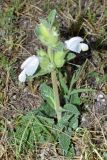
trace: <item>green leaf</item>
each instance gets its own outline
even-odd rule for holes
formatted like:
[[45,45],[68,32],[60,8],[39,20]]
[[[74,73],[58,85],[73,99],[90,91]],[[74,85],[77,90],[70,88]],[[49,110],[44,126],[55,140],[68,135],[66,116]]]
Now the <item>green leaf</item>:
[[71,91],[70,95],[79,93],[84,92],[92,92],[97,91],[91,88],[81,88],[79,89],[75,89]]
[[75,129],[78,127],[78,117],[77,116],[73,116],[70,121],[69,123],[69,127]]
[[59,136],[59,144],[65,153],[66,155],[68,151],[70,146],[70,136],[64,133],[60,133]]
[[38,119],[41,120],[41,121],[43,124],[52,125],[54,124],[54,120],[53,119],[42,116],[37,116]]
[[106,160],[107,158],[107,152],[104,152],[103,154],[104,160]]
[[48,57],[47,53],[42,49],[41,49],[37,51],[38,56],[43,57],[44,56]]
[[51,63],[50,63],[45,67],[43,69],[43,65],[41,69],[40,67],[40,71],[39,69],[38,72],[34,75],[31,77],[33,78],[45,75],[52,72],[54,69],[54,65]]
[[76,69],[71,79],[69,91],[69,96],[73,88],[73,86],[77,81],[80,77],[82,68],[80,66],[77,71]]
[[55,9],[53,10],[52,10],[48,16],[48,21],[50,24],[52,26],[55,20],[56,14],[57,13]]
[[39,57],[40,63],[40,64],[41,69],[48,68],[46,69],[50,70],[48,69],[51,64],[49,58],[46,56],[41,56],[43,57]]
[[31,111],[33,112],[30,112],[24,116],[22,116],[20,120],[15,129],[15,132],[13,129],[10,134],[9,132],[10,138],[11,143],[16,144],[17,142],[17,146],[19,149],[18,148],[19,152],[19,153],[24,151],[26,147],[27,148],[31,148],[34,147],[34,143],[37,141],[38,142],[42,142],[40,141],[44,142],[48,141],[52,142],[54,141],[54,137],[51,130],[54,123],[54,121],[53,119],[41,116],[40,116],[36,113],[38,115],[35,115],[35,111]]
[[70,119],[72,115],[64,115],[60,120],[57,125],[58,127],[56,128],[62,130],[63,128],[68,126],[69,120]]
[[59,80],[62,88],[64,92],[64,94],[68,94],[68,90],[69,91],[67,86],[64,80],[64,78],[62,74],[61,73],[60,71],[59,73]]
[[58,50],[60,51],[56,51],[54,54],[54,62],[57,68],[58,66],[58,68],[62,67],[65,61],[64,57],[65,59],[65,52],[62,50]]
[[44,103],[37,109],[40,111],[40,115],[43,115],[47,117],[55,117],[56,115],[56,114],[55,110],[46,103]]
[[54,100],[54,96],[52,88],[48,86],[44,83],[40,86],[40,91],[42,96],[44,100],[46,100],[50,107],[54,108],[55,104]]
[[[58,51],[64,50],[64,48],[65,47],[63,42],[59,41],[58,44],[57,48],[55,48],[55,52]],[[65,53],[66,55],[66,52],[64,51]]]
[[77,56],[73,53],[69,52],[68,53],[66,57],[66,61],[70,61],[70,60],[75,58]]
[[70,157],[71,160],[74,159],[75,153],[75,148],[73,144],[70,144],[70,147],[66,156]]
[[80,113],[75,105],[68,103],[70,104],[65,104],[64,107],[64,109],[75,115],[80,115]]
[[80,105],[81,103],[80,96],[79,98],[78,93],[74,93],[76,94],[72,94],[70,98],[70,103],[74,104],[75,105]]

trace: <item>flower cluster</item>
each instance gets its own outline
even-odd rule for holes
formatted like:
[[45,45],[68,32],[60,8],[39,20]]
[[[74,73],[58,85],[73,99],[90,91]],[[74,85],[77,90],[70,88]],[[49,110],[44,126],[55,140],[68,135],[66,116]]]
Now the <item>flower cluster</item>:
[[[28,58],[22,63],[21,67],[22,71],[19,76],[19,78],[18,76],[20,82],[25,82],[27,77],[28,76],[32,76],[36,71],[39,65],[40,61],[39,62],[39,57],[34,55]],[[80,53],[82,51],[87,51],[88,49],[88,45],[84,43],[83,44],[83,39],[80,37],[74,37],[70,39],[65,41],[65,48],[70,50],[71,51],[76,53]],[[62,61],[63,61],[64,57],[63,55],[62,58],[62,60],[58,57],[62,56],[60,54],[63,54],[63,52],[58,52],[54,54],[58,54],[60,55],[58,56],[59,55],[55,56],[59,59],[55,60],[59,63],[56,65],[57,67],[60,66],[60,61]]]

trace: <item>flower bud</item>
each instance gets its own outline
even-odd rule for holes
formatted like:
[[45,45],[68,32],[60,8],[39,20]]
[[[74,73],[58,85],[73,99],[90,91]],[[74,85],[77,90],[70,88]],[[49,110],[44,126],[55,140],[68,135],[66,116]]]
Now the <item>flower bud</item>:
[[38,36],[38,37],[44,45],[54,47],[56,47],[58,39],[58,35],[56,29],[55,28],[51,28],[48,23],[44,22],[42,23],[37,27],[36,32]]

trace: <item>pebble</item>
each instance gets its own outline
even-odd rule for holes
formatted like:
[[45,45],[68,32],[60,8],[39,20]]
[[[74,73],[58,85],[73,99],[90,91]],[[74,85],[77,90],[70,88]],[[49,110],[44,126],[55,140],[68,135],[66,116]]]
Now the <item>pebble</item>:
[[13,99],[16,100],[16,95],[13,95]]
[[87,119],[83,116],[81,120],[83,122],[87,121],[85,120]]
[[104,102],[107,100],[103,99],[100,101]]
[[99,94],[97,97],[97,101],[100,102],[105,102],[105,99],[103,94]]
[[101,94],[99,94],[97,98],[101,99],[105,97]]

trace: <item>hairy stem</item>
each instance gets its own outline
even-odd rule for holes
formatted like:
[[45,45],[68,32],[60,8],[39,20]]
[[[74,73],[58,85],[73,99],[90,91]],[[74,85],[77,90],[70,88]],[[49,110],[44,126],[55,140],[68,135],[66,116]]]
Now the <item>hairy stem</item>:
[[61,114],[60,103],[58,90],[57,81],[56,71],[55,70],[51,72],[51,76],[53,88],[54,95],[55,105],[55,109],[57,116],[58,122],[61,118]]

